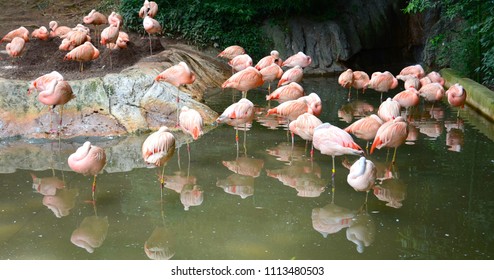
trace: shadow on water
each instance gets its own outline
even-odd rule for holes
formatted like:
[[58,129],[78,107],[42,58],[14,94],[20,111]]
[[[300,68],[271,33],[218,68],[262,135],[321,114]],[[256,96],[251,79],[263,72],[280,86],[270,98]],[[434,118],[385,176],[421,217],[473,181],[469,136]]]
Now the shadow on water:
[[[248,96],[256,105],[256,119],[248,131],[239,131],[240,146],[237,152],[234,128],[222,124],[190,144],[190,159],[185,144],[186,138],[178,131],[173,132],[178,141],[177,152],[167,163],[164,196],[160,199],[159,179],[160,169],[147,169],[141,158],[141,144],[148,135],[135,135],[119,138],[98,139],[98,145],[106,150],[108,162],[103,173],[98,175],[98,194],[96,206],[85,202],[91,198],[91,178],[69,171],[66,158],[86,140],[42,141],[17,140],[0,142],[0,259],[336,259],[492,259],[494,250],[492,235],[494,216],[492,173],[494,162],[494,147],[492,138],[487,137],[466,112],[461,111],[461,120],[456,120],[456,113],[444,103],[430,104],[423,102],[412,112],[407,142],[398,148],[395,166],[390,164],[387,149],[377,150],[369,157],[377,167],[377,183],[368,194],[357,192],[347,184],[348,167],[358,158],[354,156],[336,157],[336,174],[333,181],[331,175],[331,157],[322,155],[316,150],[311,161],[309,144],[296,136],[294,148],[286,128],[286,122],[276,117],[266,118],[265,88],[249,91]],[[322,96],[323,112],[319,119],[343,128],[354,121],[377,110],[380,96],[369,89],[365,94],[352,94],[352,102],[347,102],[347,90],[338,86],[336,77],[306,78],[302,84],[306,93],[315,92]],[[214,89],[207,93],[207,105],[221,113],[232,101],[232,91]],[[366,142],[354,137],[358,144],[365,148]]]

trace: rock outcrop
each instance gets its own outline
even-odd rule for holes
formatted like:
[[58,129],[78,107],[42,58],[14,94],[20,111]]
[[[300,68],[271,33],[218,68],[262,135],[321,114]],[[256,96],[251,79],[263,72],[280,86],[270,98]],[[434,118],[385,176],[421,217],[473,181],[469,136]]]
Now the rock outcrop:
[[[212,87],[220,87],[222,81],[226,80],[229,72],[225,64],[203,55],[186,46],[180,45],[168,46],[165,51],[145,59],[117,74],[107,74],[107,76],[74,81],[68,81],[72,88],[76,98],[67,103],[63,109],[61,138],[70,138],[84,136],[117,136],[156,129],[163,125],[174,128],[177,119],[176,94],[181,98],[179,107],[186,105],[199,111],[203,118],[206,126],[214,122],[218,114],[200,102],[206,89]],[[55,135],[46,133],[57,129],[61,107],[57,106],[53,111],[38,101],[35,94],[28,96],[27,91],[30,81],[0,79],[0,138],[14,137],[33,138],[47,138]],[[186,61],[196,74],[197,78],[194,84],[184,86],[179,89],[170,84],[162,82],[155,82],[154,79],[161,71],[181,61]]]

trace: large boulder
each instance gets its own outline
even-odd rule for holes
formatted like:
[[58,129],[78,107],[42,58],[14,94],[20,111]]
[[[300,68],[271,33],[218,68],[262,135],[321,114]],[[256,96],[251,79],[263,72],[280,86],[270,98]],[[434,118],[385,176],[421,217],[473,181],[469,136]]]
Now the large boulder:
[[[218,114],[202,103],[204,93],[208,88],[220,86],[222,81],[226,80],[229,72],[225,63],[203,55],[184,45],[167,46],[167,50],[142,60],[135,65],[116,74],[108,74],[103,77],[99,77],[81,80],[68,81],[72,88],[76,98],[68,102],[63,108],[61,138],[71,138],[81,136],[117,136],[151,130],[155,130],[164,125],[174,128],[177,120],[177,108],[176,97],[178,93],[180,99],[179,108],[185,105],[200,112],[206,126],[212,124]],[[0,78],[0,138],[12,137],[43,138],[55,136],[52,132],[56,130],[60,121],[59,114],[62,108],[58,105],[54,111],[36,100],[36,94],[26,95],[30,81],[13,80]],[[162,71],[181,61],[185,61],[196,74],[196,80],[193,85],[188,85],[177,88],[165,82],[157,82],[153,79]]]

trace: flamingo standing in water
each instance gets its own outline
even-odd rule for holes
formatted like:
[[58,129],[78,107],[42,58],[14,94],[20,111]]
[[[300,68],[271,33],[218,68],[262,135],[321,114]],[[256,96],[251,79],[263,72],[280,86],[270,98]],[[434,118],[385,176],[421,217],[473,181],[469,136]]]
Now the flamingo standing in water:
[[335,161],[334,163],[335,156],[346,155],[344,154],[353,155],[363,155],[363,151],[359,145],[355,142],[350,134],[342,129],[338,127],[334,126],[329,123],[324,123],[315,128],[313,136],[313,146],[323,154],[332,156],[332,176],[334,179],[335,171]]
[[420,102],[419,94],[417,90],[413,87],[409,87],[411,88],[406,89],[395,95],[392,99],[392,100],[397,101],[400,105],[400,107],[404,107],[406,109],[405,114],[406,117],[408,114],[408,109],[411,107],[417,106]]
[[[445,93],[447,95],[447,99],[449,104],[454,107],[458,107],[463,108],[466,101],[467,94],[463,87],[458,83],[456,83],[450,87]],[[457,117],[459,117],[460,111],[461,110],[458,110]]]
[[251,66],[245,69],[238,72],[234,74],[229,78],[222,84],[222,88],[233,88],[238,90],[242,92],[242,98],[247,98],[247,91],[256,88],[263,85],[264,81],[261,74],[258,70]]
[[160,33],[162,30],[162,28],[159,22],[153,18],[147,15],[146,17],[145,15],[143,22],[143,26],[145,30],[148,33],[149,37],[150,53],[152,56],[152,49],[151,38],[151,34],[153,34]]
[[302,68],[304,68],[310,65],[312,61],[311,57],[307,55],[300,51],[300,52],[289,57],[282,63],[283,68],[284,67],[288,67],[293,68],[291,67],[299,66]]
[[75,48],[65,55],[64,60],[71,60],[78,61],[80,64],[80,70],[82,73],[83,69],[83,63],[86,62],[93,60],[98,58],[100,53],[98,49],[90,42],[85,42],[85,43]]
[[366,151],[370,141],[374,139],[379,128],[384,122],[376,114],[372,114],[372,115],[362,118],[354,122],[348,126],[344,130],[347,132],[352,134],[356,137],[367,141],[366,147]]
[[412,65],[405,67],[400,71],[399,76],[403,76],[412,75],[418,78],[419,79],[423,78],[425,76],[425,72],[423,68],[420,64],[415,64],[417,65]]
[[364,157],[360,157],[350,168],[349,173],[347,176],[347,181],[350,186],[356,191],[366,192],[366,203],[369,190],[375,185],[376,176],[377,172],[377,168],[372,161],[367,159]]
[[264,56],[266,57],[261,58],[255,66],[256,69],[258,70],[262,70],[262,69],[267,67],[274,63],[281,67],[283,63],[282,59],[279,56],[279,52],[275,50],[272,50],[269,56]]
[[68,158],[68,164],[71,169],[75,172],[79,173],[85,176],[94,176],[92,187],[92,198],[95,203],[96,178],[97,174],[101,172],[106,163],[106,155],[105,150],[97,146],[93,145],[87,140],[82,146],[77,149],[75,153],[71,154]]
[[298,83],[302,80],[303,76],[303,70],[301,66],[297,65],[296,66],[284,72],[278,83],[278,87],[288,84],[292,82],[296,82]]
[[408,134],[408,125],[403,117],[400,116],[388,121],[383,124],[378,130],[374,139],[373,143],[371,147],[370,154],[374,152],[375,148],[380,149],[384,147],[391,148],[395,148],[393,156],[392,163],[394,164],[395,160],[397,147],[404,143],[407,138]]
[[350,100],[351,94],[351,90],[353,82],[353,73],[352,69],[347,69],[347,70],[341,73],[338,78],[338,84],[344,88],[347,89],[345,88],[349,89],[348,94],[348,101]]
[[272,63],[272,64],[268,66],[261,69],[260,68],[260,72],[262,76],[264,82],[268,82],[268,95],[271,94],[271,89],[270,91],[271,86],[271,82],[272,82],[277,79],[280,79],[283,74],[283,70],[282,69],[278,64],[274,63]]
[[[307,141],[311,141],[311,143],[313,139],[314,129],[323,123],[321,120],[312,114],[309,113],[305,113],[297,117],[298,118],[293,121],[289,123],[289,129],[291,133],[292,139],[292,150],[294,145],[294,134],[298,135],[303,139]],[[313,158],[313,146],[312,144],[310,154]]]
[[353,78],[352,87],[356,89],[358,95],[358,90],[361,89],[363,93],[365,91],[365,87],[368,83],[370,80],[370,79],[367,73],[363,71],[353,71]]
[[296,82],[292,82],[288,84],[280,87],[279,87],[271,93],[270,94],[266,96],[266,100],[276,100],[282,103],[286,101],[293,100],[297,99],[303,96],[304,96],[304,90],[302,86]]
[[[182,106],[179,117],[179,124],[181,129],[184,133],[192,136],[193,140],[197,140],[201,136],[203,135],[203,120],[199,112],[193,109],[186,106]],[[186,140],[189,163],[190,167],[190,149],[189,142],[190,141]],[[179,158],[180,160],[180,155]]]
[[384,71],[386,72],[374,72],[371,76],[369,83],[363,88],[371,88],[375,90],[376,91],[381,93],[381,99],[380,97],[381,102],[382,100],[383,93],[395,88],[398,86],[398,80],[388,71]]
[[164,170],[167,162],[173,155],[175,151],[175,138],[171,132],[170,134],[168,127],[162,126],[158,131],[154,132],[148,136],[145,140],[142,145],[142,156],[146,164],[150,167],[158,167],[162,166],[162,173],[160,177],[161,196],[163,195],[164,181]]
[[300,98],[296,100],[291,100],[284,102],[280,104],[274,108],[268,110],[266,116],[274,114],[285,118],[289,121],[292,121],[296,119],[301,115],[305,113],[309,113],[312,114],[312,110],[308,103]]
[[384,122],[386,122],[400,116],[400,113],[401,107],[399,102],[388,97],[386,101],[382,102],[379,107],[377,114]]
[[[243,125],[244,133],[247,131],[247,125],[251,123],[254,118],[254,104],[249,100],[245,98],[241,98],[238,102],[232,104],[226,108],[220,116],[216,119],[216,123],[225,123],[229,125],[234,127],[236,131],[235,138],[237,146],[237,154],[238,152],[238,141],[239,139],[238,134],[238,130],[242,124]],[[245,133],[244,135],[244,149],[246,149],[245,144]]]
[[179,100],[180,102],[179,93],[179,87],[187,84],[191,84],[195,81],[196,77],[195,73],[193,72],[185,62],[181,61],[181,62],[166,69],[158,75],[155,79],[157,82],[162,81],[167,82],[173,85],[177,88],[176,101],[176,105],[177,109],[176,113],[177,119],[176,125],[178,126],[179,120]]
[[217,55],[217,57],[220,57],[225,58],[230,60],[239,55],[245,54],[245,49],[242,47],[237,45],[233,45],[226,48]]
[[247,68],[248,67],[253,66],[253,61],[251,57],[247,54],[240,54],[242,55],[238,55],[231,59],[228,63],[232,68],[232,74],[238,72]]

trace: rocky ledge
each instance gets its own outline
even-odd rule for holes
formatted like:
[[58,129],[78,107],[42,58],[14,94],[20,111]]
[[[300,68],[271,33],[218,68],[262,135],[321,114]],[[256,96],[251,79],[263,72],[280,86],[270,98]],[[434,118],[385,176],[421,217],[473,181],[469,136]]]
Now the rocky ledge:
[[[77,97],[64,105],[60,138],[68,138],[94,136],[117,136],[154,130],[163,125],[174,127],[177,119],[176,93],[180,96],[180,107],[185,105],[200,112],[207,127],[217,118],[217,113],[202,103],[203,94],[209,87],[220,87],[222,82],[228,78],[229,72],[226,64],[205,55],[185,45],[169,45],[165,51],[146,58],[119,73],[89,79],[68,81]],[[0,79],[0,138],[18,137],[31,139],[48,138],[56,136],[49,132],[57,129],[59,121],[60,105],[53,111],[38,101],[35,94],[27,95],[27,90],[31,81]],[[165,82],[155,82],[154,79],[161,71],[181,61],[185,61],[196,74],[196,81],[191,85],[184,86],[179,89]]]

